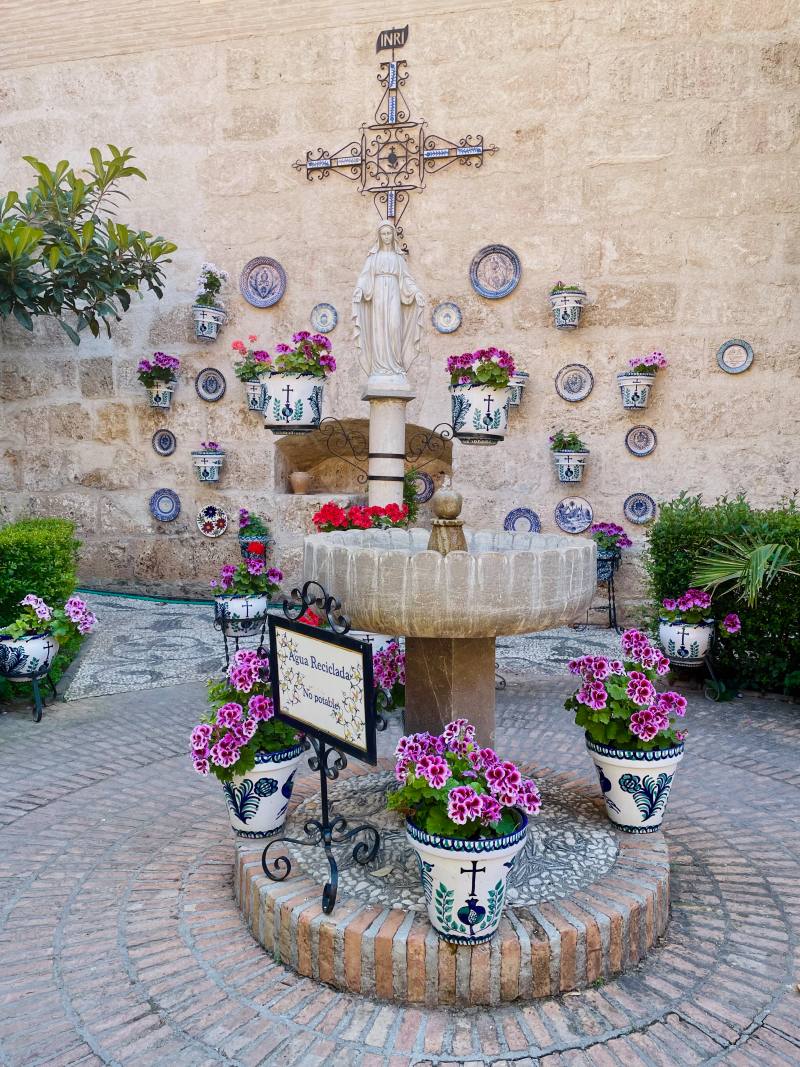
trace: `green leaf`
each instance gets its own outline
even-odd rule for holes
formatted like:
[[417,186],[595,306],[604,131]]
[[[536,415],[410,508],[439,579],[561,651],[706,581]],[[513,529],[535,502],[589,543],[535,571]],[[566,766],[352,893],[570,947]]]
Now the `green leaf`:
[[31,331],[33,330],[33,321],[31,316],[25,308],[19,304],[15,304],[13,308],[13,314],[16,319],[26,330]]
[[78,334],[67,322],[60,318],[57,320],[72,342],[76,345],[80,345],[80,338]]

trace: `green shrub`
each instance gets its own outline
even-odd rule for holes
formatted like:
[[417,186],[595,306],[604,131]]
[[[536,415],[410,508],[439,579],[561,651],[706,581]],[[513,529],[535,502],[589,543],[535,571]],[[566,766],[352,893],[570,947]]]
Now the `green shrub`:
[[15,615],[20,600],[28,593],[34,593],[53,606],[61,606],[74,590],[76,585],[77,554],[80,543],[75,537],[74,524],[68,520],[56,518],[34,518],[12,523],[0,529],[0,626],[10,622]]
[[[787,544],[800,551],[800,511],[792,499],[780,508],[760,510],[753,509],[742,494],[731,500],[725,497],[705,506],[700,497],[681,496],[661,506],[657,520],[650,529],[644,559],[650,582],[654,623],[658,604],[665,596],[675,597],[692,585],[692,576],[700,551],[713,545],[714,538],[745,533],[760,541]],[[800,577],[781,574],[760,596],[753,610],[731,593],[716,593],[714,600],[717,618],[733,610],[741,616],[742,630],[736,638],[719,633],[714,655],[723,675],[745,688],[791,692],[800,666]]]

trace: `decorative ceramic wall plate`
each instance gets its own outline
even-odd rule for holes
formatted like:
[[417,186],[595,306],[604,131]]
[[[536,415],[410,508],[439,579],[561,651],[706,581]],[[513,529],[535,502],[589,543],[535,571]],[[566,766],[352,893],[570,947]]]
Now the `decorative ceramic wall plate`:
[[432,477],[426,472],[418,472],[414,478],[414,482],[417,489],[415,496],[415,501],[420,504],[429,501],[433,495],[435,486]]
[[554,510],[555,520],[560,529],[567,533],[576,534],[584,532],[593,522],[593,509],[586,499],[578,497],[563,498],[556,506]]
[[220,400],[226,391],[226,380],[221,372],[213,368],[205,368],[198,373],[195,382],[196,391],[199,397],[205,401],[212,402]]
[[516,288],[521,276],[521,267],[519,258],[513,250],[504,245],[490,245],[481,249],[474,257],[470,267],[470,280],[475,292],[489,299],[497,299],[507,296]]
[[335,307],[328,303],[319,303],[313,307],[310,316],[310,322],[315,331],[326,334],[332,331],[338,323],[338,314]]
[[752,346],[746,341],[739,339],[732,339],[725,342],[719,349],[717,355],[718,366],[727,373],[736,374],[743,372],[751,366],[754,356]]
[[541,522],[537,513],[530,509],[521,507],[513,510],[508,513],[504,520],[503,527],[506,532],[522,532],[541,533]]
[[654,519],[656,512],[656,505],[654,499],[645,493],[633,493],[626,498],[623,506],[624,514],[629,521],[638,524],[647,524]]
[[176,446],[176,439],[174,434],[167,429],[162,428],[156,431],[152,438],[152,446],[156,453],[162,456],[168,456],[174,453]]
[[437,331],[441,333],[448,334],[453,332],[458,329],[462,322],[462,314],[458,305],[453,302],[445,302],[438,305],[432,312],[432,322]]
[[581,364],[568,364],[559,371],[555,378],[555,387],[558,394],[562,399],[571,402],[579,402],[586,398],[593,389],[593,376],[589,368]]
[[655,431],[650,427],[643,425],[639,425],[631,428],[626,435],[625,440],[626,447],[630,453],[638,457],[643,457],[648,455],[654,451],[657,443],[657,439]]
[[149,506],[152,516],[159,521],[167,522],[175,520],[180,513],[181,507],[180,500],[176,492],[163,488],[155,491],[149,502]]
[[253,306],[263,308],[273,306],[283,297],[286,287],[286,274],[280,263],[269,257],[256,257],[245,264],[240,277],[240,290],[245,299]]
[[197,516],[196,521],[199,530],[205,537],[215,538],[224,534],[227,530],[229,521],[228,516],[224,509],[213,505],[209,505],[200,510]]

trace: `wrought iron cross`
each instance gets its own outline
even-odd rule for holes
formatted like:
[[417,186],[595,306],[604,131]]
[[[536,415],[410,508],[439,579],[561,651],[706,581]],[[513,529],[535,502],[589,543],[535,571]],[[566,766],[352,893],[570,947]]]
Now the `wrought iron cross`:
[[413,120],[402,90],[409,76],[406,61],[396,59],[392,48],[392,60],[381,62],[378,80],[384,91],[371,124],[362,124],[360,137],[332,154],[323,148],[307,152],[304,160],[297,160],[293,165],[296,170],[305,172],[308,180],[324,179],[333,171],[357,183],[361,195],[371,195],[379,216],[394,224],[402,241],[403,233],[400,221],[408,204],[410,193],[423,191],[427,175],[440,172],[457,160],[461,165],[481,167],[485,154],[493,154],[499,149],[493,144],[485,146],[483,136],[467,134],[456,143],[429,132],[425,119]]

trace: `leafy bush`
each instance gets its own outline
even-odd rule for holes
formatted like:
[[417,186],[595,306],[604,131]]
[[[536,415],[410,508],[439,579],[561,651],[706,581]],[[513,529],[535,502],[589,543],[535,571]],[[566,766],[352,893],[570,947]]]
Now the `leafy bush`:
[[75,537],[74,523],[58,518],[34,518],[12,523],[0,529],[0,626],[9,621],[18,614],[19,601],[30,592],[50,603],[64,603],[76,587],[77,554],[80,543]]
[[[673,596],[691,586],[698,556],[713,545],[716,538],[745,535],[766,543],[783,543],[800,552],[800,513],[794,500],[785,501],[781,508],[758,510],[751,507],[743,494],[731,499],[724,497],[709,505],[704,505],[700,497],[681,496],[661,506],[658,518],[650,529],[644,560],[650,581],[650,594],[654,603],[651,623],[655,623],[658,603],[665,597]],[[714,656],[724,676],[734,678],[741,687],[791,692],[800,664],[800,577],[782,573],[762,593],[755,607],[749,608],[732,592],[718,592],[714,598],[716,616],[736,611],[741,617],[742,629],[739,637],[733,638],[722,632],[718,634]]]

